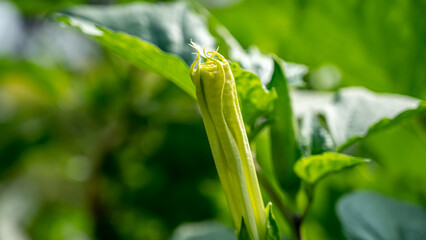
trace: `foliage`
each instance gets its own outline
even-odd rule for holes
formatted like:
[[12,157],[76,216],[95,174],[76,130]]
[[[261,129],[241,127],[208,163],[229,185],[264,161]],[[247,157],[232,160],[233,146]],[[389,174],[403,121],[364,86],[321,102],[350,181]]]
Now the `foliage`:
[[359,191],[350,194],[342,198],[337,205],[337,210],[347,237],[349,239],[423,239],[426,235],[426,231],[424,227],[426,220],[426,210],[417,206],[393,199],[371,191]]
[[336,153],[326,152],[322,154],[313,155],[306,158],[302,158],[295,164],[294,169],[297,175],[306,182],[310,184],[314,184],[322,178],[329,174],[334,172],[338,172],[345,168],[351,167],[360,164],[369,162],[366,159],[349,156],[342,154]]
[[[266,207],[267,239],[280,239],[279,235],[296,239],[342,239],[344,234],[347,239],[417,239],[424,235],[425,166],[426,150],[425,111],[425,87],[421,84],[425,59],[419,50],[424,48],[425,31],[418,24],[423,7],[420,3],[407,3],[391,6],[381,1],[365,4],[330,1],[314,3],[290,1],[270,5],[251,0],[211,9],[212,14],[198,4],[178,2],[164,3],[143,3],[72,6],[53,13],[48,22],[33,17],[75,2],[63,1],[50,5],[43,1],[33,1],[32,6],[16,1],[29,24],[18,24],[20,31],[35,32],[39,29],[58,29],[54,21],[70,26],[79,32],[66,28],[44,31],[46,46],[63,36],[51,49],[65,47],[60,54],[46,58],[30,57],[34,49],[42,49],[27,32],[19,41],[9,42],[13,47],[4,56],[0,44],[0,170],[4,191],[0,196],[0,223],[7,220],[13,235],[38,239],[57,239],[60,233],[67,239],[167,239],[250,238],[245,223],[239,232],[213,222],[185,223],[172,232],[181,223],[214,219],[229,225],[231,218],[216,174],[202,123],[195,104],[195,88],[189,76],[189,65],[194,59],[188,44],[191,39],[209,50],[218,48],[231,62],[245,128],[259,164],[258,174],[265,202],[274,202]],[[244,48],[254,43],[261,49],[310,65],[306,66],[285,61],[276,56],[263,54],[256,47]],[[26,216],[5,211],[16,203],[22,204]],[[373,192],[356,192],[339,199],[343,195],[357,188],[366,188],[385,193],[389,198]],[[83,56],[87,49],[96,49],[78,65],[79,58],[66,62],[64,57]],[[400,198],[422,206],[411,205],[392,198]],[[0,238],[11,239],[9,235],[0,230]],[[394,14],[387,17],[383,5]],[[382,39],[392,39],[384,48]],[[334,212],[335,206],[343,228]],[[32,191],[20,186],[31,185]],[[377,91],[390,93],[375,93],[363,87]],[[78,40],[62,43],[65,39]],[[18,201],[27,198],[35,201]]]

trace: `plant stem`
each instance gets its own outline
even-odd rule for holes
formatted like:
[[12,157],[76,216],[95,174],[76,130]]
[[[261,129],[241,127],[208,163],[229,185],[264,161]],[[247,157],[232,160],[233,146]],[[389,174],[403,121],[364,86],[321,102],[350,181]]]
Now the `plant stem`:
[[291,226],[293,233],[293,234],[297,240],[301,240],[301,226],[303,219],[302,217],[295,214],[287,207],[285,205],[282,201],[280,196],[278,195],[273,186],[269,181],[263,174],[261,170],[259,165],[256,162],[256,170],[259,182],[270,197],[274,204],[279,210],[283,215],[287,221]]
[[292,220],[293,220],[293,222],[295,234],[297,240],[302,240],[301,231],[301,227],[303,220],[303,218],[298,216],[294,216]]
[[290,222],[292,222],[293,218],[294,217],[292,212],[284,205],[280,199],[280,198],[276,193],[274,189],[267,179],[265,178],[261,172],[262,171],[257,171],[258,177],[260,183],[263,187],[268,193],[274,203],[277,207],[283,214],[286,219]]
[[308,212],[312,204],[313,200],[313,192],[314,186],[308,186],[304,184],[303,187],[305,192],[307,196],[307,205],[301,217],[302,222],[305,219]]

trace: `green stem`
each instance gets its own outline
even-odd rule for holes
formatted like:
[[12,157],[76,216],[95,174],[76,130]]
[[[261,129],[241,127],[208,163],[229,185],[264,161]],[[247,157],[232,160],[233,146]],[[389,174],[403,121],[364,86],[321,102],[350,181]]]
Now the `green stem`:
[[260,169],[257,169],[257,175],[260,183],[268,194],[272,200],[274,204],[281,212],[288,222],[291,223],[294,216],[294,215],[290,209],[285,206],[271,184],[261,172]]
[[273,185],[263,174],[259,165],[256,163],[256,170],[259,182],[267,193],[271,199],[273,203],[278,209],[287,221],[291,227],[293,235],[297,240],[301,240],[301,226],[303,218],[296,214],[292,211],[284,204],[282,199],[277,192]]
[[309,211],[313,201],[313,196],[314,186],[309,186],[305,184],[304,183],[303,188],[307,196],[307,203],[306,207],[303,212],[301,218],[302,222],[305,219],[308,212]]

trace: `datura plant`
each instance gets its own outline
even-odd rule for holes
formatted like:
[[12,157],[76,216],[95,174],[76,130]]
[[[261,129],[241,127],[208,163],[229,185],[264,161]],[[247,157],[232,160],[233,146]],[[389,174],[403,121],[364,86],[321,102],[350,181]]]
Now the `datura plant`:
[[[174,83],[192,98],[197,99],[220,180],[224,190],[239,240],[278,240],[283,238],[301,240],[315,239],[337,229],[339,235],[324,235],[327,240],[344,234],[349,239],[426,239],[425,224],[412,224],[426,222],[426,210],[406,205],[370,192],[353,193],[339,201],[336,196],[352,189],[344,189],[328,201],[320,201],[321,215],[310,215],[309,224],[304,224],[319,193],[316,187],[322,180],[331,175],[356,166],[360,168],[349,176],[335,176],[347,186],[360,187],[372,179],[379,179],[385,171],[377,164],[370,168],[361,166],[371,162],[362,157],[347,154],[357,153],[355,144],[389,127],[399,125],[403,119],[426,113],[426,102],[415,98],[393,94],[375,93],[360,87],[341,88],[336,92],[316,92],[307,85],[308,68],[304,65],[287,62],[277,56],[244,49],[230,33],[202,7],[180,1],[160,4],[136,3],[101,7],[95,6],[76,6],[57,13],[55,19],[77,29],[82,33],[93,38],[119,56],[138,67],[157,74]],[[191,232],[203,232],[191,224],[178,227],[172,240],[195,239],[211,239],[234,240],[235,236],[226,229],[219,232],[214,224],[204,235],[191,236]],[[202,51],[195,43],[190,44],[198,51],[194,63],[190,48],[183,39],[192,39],[212,48],[217,43],[227,50],[222,53],[233,61],[231,65],[218,51]],[[337,220],[333,211],[328,218],[322,215],[324,209],[332,209],[337,201],[337,214],[343,228],[336,228],[334,224]],[[272,201],[277,211],[277,222],[272,214],[271,203],[265,208],[259,185],[261,183],[263,195]],[[358,181],[351,178],[364,171],[369,180]],[[181,229],[192,229],[188,236],[180,238]],[[381,221],[389,219],[389,212],[398,213],[393,221]],[[333,230],[323,223],[324,219],[331,219]],[[250,146],[255,150],[257,164],[255,165]],[[324,82],[330,74],[324,74]]]
[[229,63],[223,56],[216,51],[212,51],[204,52],[205,62],[201,62],[201,55],[199,50],[192,44],[190,45],[197,50],[197,57],[190,68],[190,72],[191,78],[196,88],[196,94],[215,163],[221,183],[223,187],[238,235],[241,235],[241,229],[245,227],[251,238],[256,240],[261,239],[265,239],[266,229],[266,219],[263,202],[256,174],[255,167],[239,105],[234,77]]

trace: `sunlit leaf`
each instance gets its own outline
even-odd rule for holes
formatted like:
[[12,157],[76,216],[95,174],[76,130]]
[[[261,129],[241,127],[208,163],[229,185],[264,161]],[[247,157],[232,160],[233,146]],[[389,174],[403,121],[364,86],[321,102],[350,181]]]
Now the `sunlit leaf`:
[[362,139],[369,135],[386,127],[391,126],[406,118],[410,117],[426,110],[426,104],[417,99],[402,95],[392,94],[374,93],[362,88],[350,88],[339,91],[332,105],[325,108],[325,116],[328,126],[339,151],[344,149],[357,141]]
[[122,32],[140,39],[146,42],[156,46],[164,52],[179,56],[189,66],[195,58],[192,54],[193,50],[188,44],[191,39],[200,45],[209,49],[216,49],[216,41],[211,35],[208,30],[206,21],[203,16],[195,13],[187,4],[182,2],[162,3],[155,4],[139,2],[139,3],[124,4],[109,6],[81,6],[69,8],[60,12],[72,19],[84,20],[88,23],[98,26],[102,26],[116,32]]
[[355,166],[361,164],[367,163],[370,161],[365,159],[346,155],[338,153],[327,152],[320,155],[313,155],[309,157],[303,158],[297,161],[294,167],[296,174],[306,182],[310,184],[315,184],[319,180],[328,174],[338,172],[346,168]]
[[327,151],[333,151],[335,148],[335,144],[328,129],[326,128],[325,123],[321,117],[313,112],[305,112],[299,119],[300,132],[299,135],[299,146],[303,155],[307,157],[311,155],[320,154]]
[[104,28],[99,27],[90,22],[76,18],[66,16],[62,16],[57,18],[71,26],[81,29],[80,30],[84,33],[95,38],[102,44],[110,49],[120,56],[124,58],[139,67],[156,73],[172,81],[190,95],[195,98],[195,88],[189,76],[189,70],[185,63],[178,57],[164,52],[154,45],[143,41],[136,37]]
[[[218,42],[210,33],[207,18],[208,13],[202,15],[185,3],[164,3],[158,4],[140,3],[112,6],[82,6],[70,8],[56,14],[57,19],[80,30],[84,34],[93,37],[110,50],[139,67],[156,73],[170,80],[187,93],[195,98],[194,86],[189,77],[188,65],[194,60],[193,51],[188,45],[191,39],[199,45],[208,49],[216,48],[215,44],[219,42],[225,54],[229,56],[230,60],[239,62],[243,68],[232,65],[239,95],[243,116],[248,130],[253,127],[257,119],[268,114],[272,110],[274,94],[264,89],[260,80],[269,82],[272,74],[273,68],[272,56],[264,55],[257,50],[245,51],[223,26],[216,22],[216,26],[221,31],[214,31],[214,35],[219,38]],[[303,67],[285,63],[280,59],[281,66],[288,66],[291,77],[300,76],[300,71]]]
[[316,123],[312,123],[312,118],[316,121],[321,118],[321,128],[323,141],[330,142],[316,143],[325,151],[341,151],[358,141],[361,140],[371,134],[396,124],[403,119],[413,116],[426,111],[426,103],[411,97],[394,94],[375,93],[363,88],[356,87],[340,89],[334,96],[330,93],[321,93],[309,91],[294,91],[292,95],[293,99],[293,108],[299,120],[302,124],[299,130],[301,134],[301,144],[304,148],[315,149],[316,147],[312,146],[312,141]]
[[[212,31],[220,43],[224,43],[226,53],[229,58],[240,63],[243,68],[254,73],[259,76],[264,86],[267,86],[271,81],[273,73],[275,70],[273,57],[269,54],[264,54],[260,52],[258,48],[253,46],[247,50],[243,49],[235,38],[230,34],[228,30],[219,23],[212,17],[210,17]],[[304,65],[284,61],[284,60],[275,57],[278,61],[281,68],[285,69],[284,73],[287,79],[288,84],[292,86],[299,87],[304,85],[303,77],[308,73],[308,67]]]

